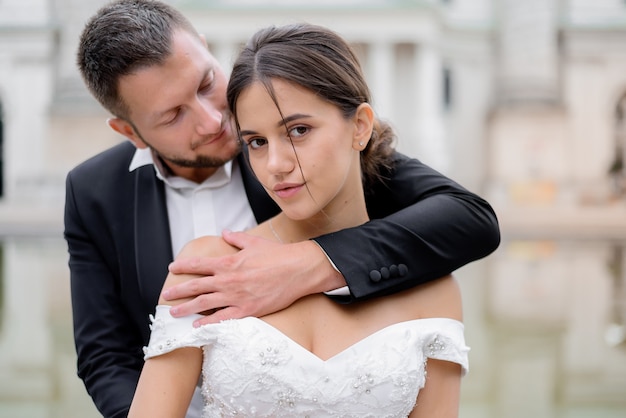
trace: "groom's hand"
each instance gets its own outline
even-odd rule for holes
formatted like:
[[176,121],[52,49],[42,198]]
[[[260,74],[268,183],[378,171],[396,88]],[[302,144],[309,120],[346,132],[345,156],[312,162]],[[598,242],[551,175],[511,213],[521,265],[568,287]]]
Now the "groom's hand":
[[219,257],[198,257],[177,259],[169,267],[171,274],[193,274],[202,276],[169,288],[161,296],[168,301],[190,297],[194,298],[171,308],[172,316],[179,317],[195,313],[203,313],[207,315],[193,324],[197,326],[210,323],[215,323],[227,319],[266,315],[285,308],[301,297],[311,294],[330,290],[346,285],[343,277],[332,266],[324,253],[314,241],[306,241],[290,244],[281,244],[241,232],[225,231],[222,235],[225,241],[241,250],[235,253]]

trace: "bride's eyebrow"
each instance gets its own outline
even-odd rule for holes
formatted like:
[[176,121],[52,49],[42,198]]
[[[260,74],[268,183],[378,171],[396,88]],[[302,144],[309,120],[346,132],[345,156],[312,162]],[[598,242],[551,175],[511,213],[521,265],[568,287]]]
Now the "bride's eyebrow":
[[277,123],[277,127],[280,127],[285,125],[294,120],[303,119],[304,119],[312,117],[311,115],[303,114],[294,114],[288,116],[284,118],[279,122]]
[[[311,118],[313,116],[306,114],[301,114],[297,114],[289,115],[280,121],[275,125],[278,127],[282,127],[295,120]],[[253,130],[241,130],[239,134],[243,136],[248,135],[254,135],[259,133]]]

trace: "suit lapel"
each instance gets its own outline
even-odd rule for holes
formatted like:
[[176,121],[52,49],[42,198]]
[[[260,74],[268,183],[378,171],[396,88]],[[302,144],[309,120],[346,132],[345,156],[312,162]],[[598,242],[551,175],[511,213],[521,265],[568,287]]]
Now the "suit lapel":
[[138,282],[143,301],[151,305],[146,306],[147,312],[152,312],[157,302],[165,279],[167,275],[167,266],[173,260],[171,245],[171,240],[165,198],[164,184],[156,177],[153,165],[147,165],[136,169],[135,206],[134,220],[135,230],[135,248]]

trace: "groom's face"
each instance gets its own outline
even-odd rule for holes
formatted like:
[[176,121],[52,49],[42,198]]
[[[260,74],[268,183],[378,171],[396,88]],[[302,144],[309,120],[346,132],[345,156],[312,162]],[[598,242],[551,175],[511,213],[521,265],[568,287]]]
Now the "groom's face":
[[241,150],[233,130],[226,100],[227,80],[218,62],[208,50],[204,40],[180,29],[173,34],[171,55],[163,64],[146,67],[121,78],[118,86],[121,97],[130,110],[125,135],[139,148],[149,147],[155,150],[175,174],[184,176],[185,168],[219,167],[233,158]]

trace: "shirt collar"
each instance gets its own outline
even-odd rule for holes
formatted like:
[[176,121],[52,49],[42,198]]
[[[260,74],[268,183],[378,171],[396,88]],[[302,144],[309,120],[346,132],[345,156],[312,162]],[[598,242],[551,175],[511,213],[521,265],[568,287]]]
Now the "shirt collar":
[[141,149],[137,148],[134,153],[133,157],[129,166],[129,173],[140,167],[150,164],[154,164],[152,153],[150,148],[145,148]]
[[[193,184],[197,187],[197,184],[189,180],[176,176],[170,175],[164,167],[160,160],[150,148],[145,148],[141,149],[137,148],[129,165],[129,173],[140,167],[151,164],[154,166],[157,177],[170,186],[176,188],[188,187]],[[219,187],[227,183],[231,180],[232,170],[232,161],[229,161],[218,169],[215,173],[205,180],[201,185],[209,188]]]

